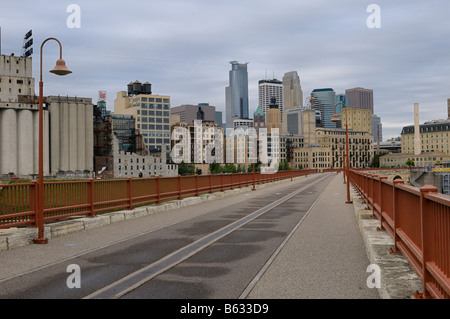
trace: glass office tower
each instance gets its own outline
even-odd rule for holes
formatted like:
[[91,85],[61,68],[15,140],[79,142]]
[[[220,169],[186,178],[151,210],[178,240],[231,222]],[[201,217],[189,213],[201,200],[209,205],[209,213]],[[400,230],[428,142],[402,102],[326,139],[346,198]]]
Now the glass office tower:
[[236,61],[229,62],[233,66],[229,73],[229,85],[226,89],[226,123],[227,127],[233,127],[233,119],[248,119],[249,115],[248,81],[247,64],[249,63],[242,64]]
[[331,121],[335,111],[334,109],[336,102],[336,94],[334,90],[330,88],[326,88],[322,89],[316,89],[312,91],[311,96],[312,108],[320,112],[321,122],[322,123],[321,127],[328,128],[336,128],[336,123],[332,122]]

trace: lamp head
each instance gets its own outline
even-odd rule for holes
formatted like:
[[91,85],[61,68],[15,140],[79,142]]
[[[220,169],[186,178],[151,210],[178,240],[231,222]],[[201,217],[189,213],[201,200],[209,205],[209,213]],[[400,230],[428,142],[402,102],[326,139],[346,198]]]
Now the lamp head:
[[338,114],[335,113],[332,118],[331,121],[332,122],[336,122],[334,123],[339,122],[339,118]]
[[62,59],[58,59],[56,63],[56,66],[50,71],[49,72],[54,74],[62,76],[72,73],[66,66],[66,64],[64,60]]

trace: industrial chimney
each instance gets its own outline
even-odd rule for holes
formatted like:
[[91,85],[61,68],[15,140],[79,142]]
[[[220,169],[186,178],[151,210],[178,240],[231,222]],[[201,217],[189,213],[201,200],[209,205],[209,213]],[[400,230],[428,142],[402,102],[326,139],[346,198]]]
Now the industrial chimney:
[[419,114],[419,105],[420,104],[416,103],[414,105],[414,155],[420,155],[421,153],[421,140],[420,133]]

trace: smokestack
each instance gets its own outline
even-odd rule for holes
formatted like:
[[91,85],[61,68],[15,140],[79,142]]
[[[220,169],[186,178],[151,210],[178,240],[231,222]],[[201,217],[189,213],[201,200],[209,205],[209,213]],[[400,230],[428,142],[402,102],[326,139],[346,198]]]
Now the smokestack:
[[414,155],[420,155],[421,153],[421,142],[420,133],[419,114],[419,105],[420,104],[416,103],[414,105]]

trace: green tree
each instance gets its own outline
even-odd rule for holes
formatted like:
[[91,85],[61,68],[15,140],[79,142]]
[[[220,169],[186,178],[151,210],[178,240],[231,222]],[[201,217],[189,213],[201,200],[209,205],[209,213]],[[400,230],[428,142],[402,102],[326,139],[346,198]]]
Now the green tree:
[[278,170],[281,171],[286,171],[290,170],[290,166],[288,162],[286,161],[282,161],[279,163],[279,167]]
[[196,171],[195,169],[195,165],[191,163],[185,163],[183,160],[178,166],[178,174],[181,175],[194,175]]
[[223,170],[222,166],[218,163],[213,163],[209,165],[209,167],[211,174],[220,174]]
[[380,157],[384,156],[385,155],[389,153],[386,152],[382,152],[384,153],[374,154],[374,156],[372,160],[371,166],[372,168],[376,168],[380,167]]
[[405,164],[406,164],[407,167],[414,167],[415,165],[414,161],[410,159],[408,159]]
[[237,171],[237,170],[236,166],[232,163],[227,163],[229,164],[226,164],[223,170],[223,173],[236,173]]

